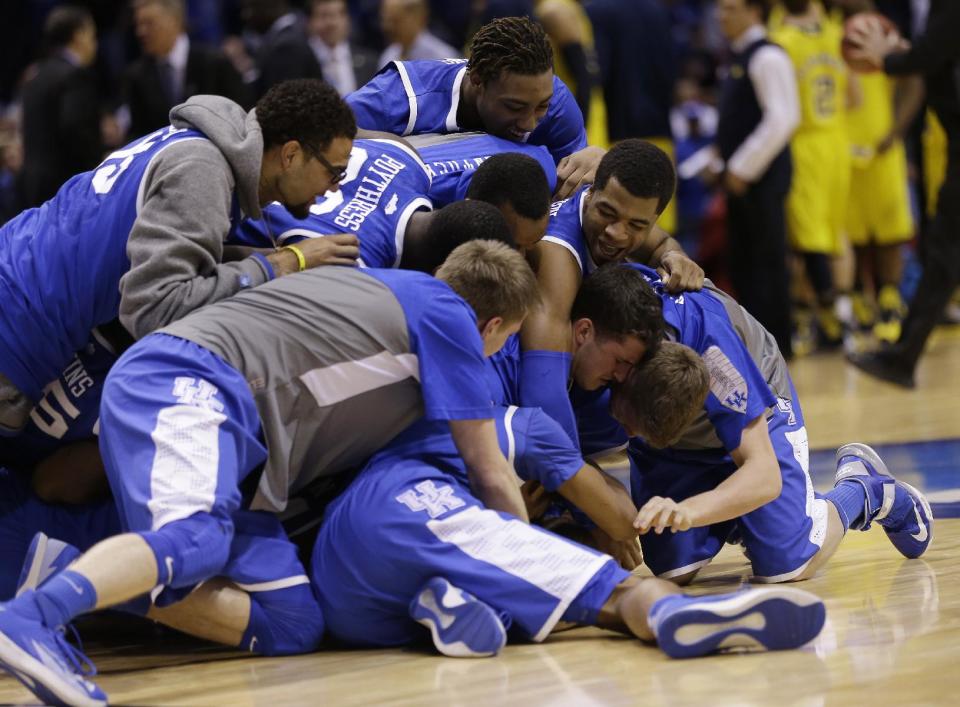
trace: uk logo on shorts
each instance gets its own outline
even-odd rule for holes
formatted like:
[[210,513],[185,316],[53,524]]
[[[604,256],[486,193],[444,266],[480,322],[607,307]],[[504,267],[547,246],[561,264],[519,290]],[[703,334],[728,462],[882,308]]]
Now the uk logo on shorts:
[[465,502],[454,495],[454,490],[450,485],[444,484],[437,487],[432,480],[426,480],[417,484],[413,489],[409,489],[395,498],[397,501],[405,505],[414,512],[425,511],[429,514],[430,518],[435,518],[447,512],[464,506]]
[[224,404],[216,397],[219,389],[204,380],[188,377],[176,377],[172,393],[177,399],[178,404],[207,409],[217,412],[223,412]]

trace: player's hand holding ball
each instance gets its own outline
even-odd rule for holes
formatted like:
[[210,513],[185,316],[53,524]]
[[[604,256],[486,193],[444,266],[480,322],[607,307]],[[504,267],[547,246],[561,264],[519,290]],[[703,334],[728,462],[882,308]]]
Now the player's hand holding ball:
[[872,12],[862,12],[851,16],[846,20],[841,48],[843,58],[851,69],[857,72],[867,73],[883,69],[884,58],[891,53],[908,49],[910,44],[902,38],[894,24],[883,15]]

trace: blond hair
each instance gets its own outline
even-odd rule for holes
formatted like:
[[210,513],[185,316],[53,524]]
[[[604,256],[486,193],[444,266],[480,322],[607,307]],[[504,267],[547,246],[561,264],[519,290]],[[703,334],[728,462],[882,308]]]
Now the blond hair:
[[498,316],[509,322],[521,321],[541,300],[535,275],[522,255],[502,242],[487,240],[472,240],[455,248],[436,272],[436,277],[445,282],[460,296],[472,306],[480,324]]
[[615,387],[611,400],[611,411],[615,418],[640,435],[654,448],[666,448],[677,442],[701,410],[710,388],[709,372],[700,356],[690,348],[681,344],[667,341],[661,343],[656,353],[640,366],[632,370],[623,383]]

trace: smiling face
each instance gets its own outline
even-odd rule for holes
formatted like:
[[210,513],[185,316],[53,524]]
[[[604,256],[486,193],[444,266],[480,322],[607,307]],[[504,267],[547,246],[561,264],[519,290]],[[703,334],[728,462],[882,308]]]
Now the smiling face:
[[642,244],[657,221],[659,198],[646,198],[634,196],[622,186],[616,178],[611,176],[603,189],[592,188],[586,198],[583,219],[583,229],[591,256],[597,265],[622,261]]
[[470,80],[475,83],[477,91],[476,106],[484,131],[495,136],[521,143],[546,115],[553,92],[554,73],[550,71],[535,75],[524,75],[504,71],[500,77],[483,84],[471,76]]
[[645,343],[635,336],[627,336],[620,339],[599,335],[591,320],[584,318],[573,323],[574,343],[574,352],[571,370],[571,376],[578,387],[584,390],[596,390],[613,381],[622,382],[630,372],[642,359],[646,351]]

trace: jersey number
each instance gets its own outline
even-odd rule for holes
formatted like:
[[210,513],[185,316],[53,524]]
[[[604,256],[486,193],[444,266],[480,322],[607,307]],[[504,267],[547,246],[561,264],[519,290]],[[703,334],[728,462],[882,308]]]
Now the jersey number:
[[[60,439],[68,432],[68,424],[63,415],[75,420],[80,415],[80,410],[73,405],[66,393],[60,380],[56,380],[45,388],[45,394],[31,412],[30,417],[39,430],[53,438]],[[58,411],[53,404],[54,398],[63,412]]]
[[815,115],[819,118],[828,118],[832,116],[836,113],[836,83],[833,77],[828,75],[821,75],[814,78],[813,83],[813,108]]

